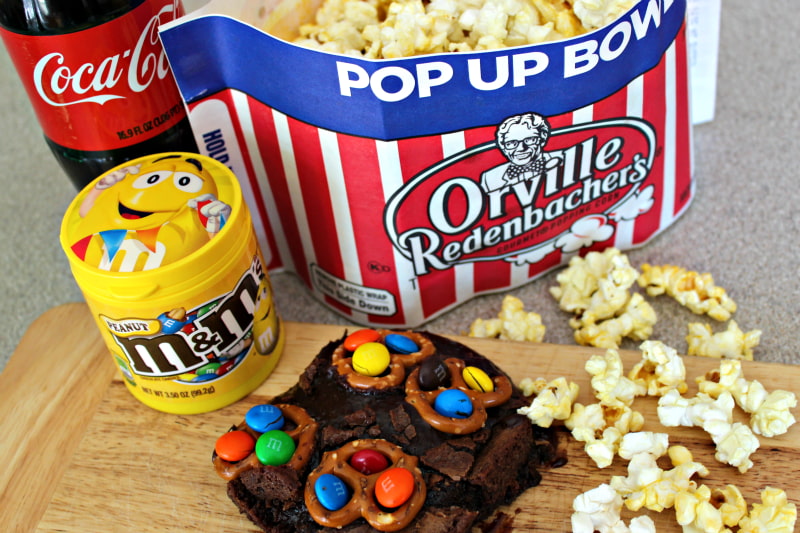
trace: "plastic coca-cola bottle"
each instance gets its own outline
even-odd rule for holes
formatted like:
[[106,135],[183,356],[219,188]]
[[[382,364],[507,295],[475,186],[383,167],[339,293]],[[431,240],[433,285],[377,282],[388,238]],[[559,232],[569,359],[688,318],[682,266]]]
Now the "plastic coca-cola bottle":
[[76,187],[81,188],[108,169],[135,157],[167,151],[197,152],[197,146],[181,99],[157,33],[158,25],[175,19],[185,13],[180,0],[0,0],[0,35],[25,87],[46,139],[55,156]]

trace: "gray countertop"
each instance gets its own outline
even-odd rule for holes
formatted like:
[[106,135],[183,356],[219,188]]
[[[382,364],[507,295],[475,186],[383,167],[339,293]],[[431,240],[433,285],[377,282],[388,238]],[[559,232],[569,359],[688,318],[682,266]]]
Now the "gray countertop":
[[[739,306],[733,317],[743,330],[761,329],[763,333],[754,358],[771,362],[800,363],[800,208],[800,183],[795,157],[800,151],[800,58],[796,50],[796,38],[781,21],[799,12],[795,0],[775,0],[768,9],[753,9],[752,1],[724,0],[722,11],[716,116],[712,122],[696,126],[694,133],[696,195],[690,208],[675,224],[642,248],[627,252],[632,265],[669,263],[712,274],[717,285],[724,287]],[[0,369],[4,366],[29,324],[46,310],[63,303],[83,300],[58,243],[59,223],[75,191],[46,148],[37,122],[6,52],[0,53],[0,114],[3,126],[0,130],[0,188],[0,251],[0,278],[5,326],[0,329]],[[278,309],[285,320],[341,324],[349,322],[319,304],[293,275],[272,274]],[[545,342],[575,344],[566,313],[561,312],[547,290],[556,283],[553,272],[513,291],[529,309],[540,313],[547,328]],[[474,319],[496,317],[504,294],[480,296],[426,324],[424,328],[441,333],[465,333]],[[650,300],[659,316],[653,335],[685,354],[687,322],[705,321],[664,296]],[[204,2],[185,1],[188,10]],[[716,330],[724,329],[724,324],[713,324]],[[636,345],[626,341],[625,349]]]

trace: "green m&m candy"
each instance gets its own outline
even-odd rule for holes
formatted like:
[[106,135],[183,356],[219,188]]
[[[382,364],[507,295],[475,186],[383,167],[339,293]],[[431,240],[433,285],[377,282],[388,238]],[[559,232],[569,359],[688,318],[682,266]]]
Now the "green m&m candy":
[[274,466],[282,465],[288,462],[294,453],[296,446],[292,438],[286,432],[279,430],[270,430],[260,436],[256,442],[255,448],[255,452],[258,459],[262,464]]

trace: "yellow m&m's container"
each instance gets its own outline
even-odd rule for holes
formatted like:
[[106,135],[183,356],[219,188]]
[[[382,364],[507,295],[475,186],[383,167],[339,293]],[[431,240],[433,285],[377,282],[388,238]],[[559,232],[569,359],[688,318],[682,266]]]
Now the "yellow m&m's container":
[[175,152],[142,157],[108,171],[82,190],[69,206],[62,223],[60,239],[75,278],[130,392],[144,404],[162,411],[179,414],[199,413],[221,408],[245,396],[263,382],[276,366],[284,345],[283,327],[274,305],[271,285],[239,183],[231,171],[214,159],[196,154]]

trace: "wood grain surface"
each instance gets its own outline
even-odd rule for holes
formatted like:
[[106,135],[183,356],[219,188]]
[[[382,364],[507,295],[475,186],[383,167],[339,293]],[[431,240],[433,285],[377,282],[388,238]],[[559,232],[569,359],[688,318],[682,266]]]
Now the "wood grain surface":
[[[5,465],[0,474],[0,522],[7,531],[119,532],[257,532],[227,499],[224,482],[212,471],[211,452],[217,436],[242,419],[249,406],[265,401],[294,384],[303,368],[327,341],[340,337],[344,327],[288,322],[286,349],[276,370],[251,396],[229,407],[202,415],[179,416],[157,412],[137,402],[123,386],[84,304],[70,304],[52,309],[31,325],[0,378],[0,419],[4,428],[0,449]],[[655,399],[641,398],[633,406],[646,416],[645,430],[670,432],[670,444],[685,444],[711,472],[703,482],[713,488],[735,483],[750,504],[759,501],[759,490],[772,485],[786,490],[791,502],[800,505],[800,429],[796,424],[786,435],[769,439],[761,437],[761,447],[752,457],[755,466],[745,474],[716,461],[709,437],[699,428],[663,428],[657,421]],[[576,495],[625,472],[626,461],[617,458],[612,466],[601,470],[584,454],[581,444],[562,434],[569,460],[566,467],[545,471],[543,484],[526,492],[503,511],[513,518],[513,531],[553,532],[570,531],[571,504]],[[579,402],[593,402],[584,363],[590,355],[604,351],[586,347],[523,343],[455,337],[498,363],[517,382],[525,377],[566,377],[582,386]],[[800,394],[800,367],[755,362],[745,364],[744,377],[759,380],[770,390],[780,388]],[[685,357],[690,394],[695,394],[694,378],[719,365],[717,360]],[[651,514],[659,532],[680,532],[672,509]],[[622,352],[626,370],[641,358],[637,351]]]

